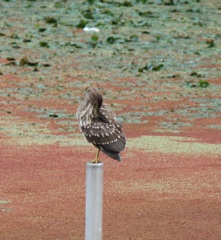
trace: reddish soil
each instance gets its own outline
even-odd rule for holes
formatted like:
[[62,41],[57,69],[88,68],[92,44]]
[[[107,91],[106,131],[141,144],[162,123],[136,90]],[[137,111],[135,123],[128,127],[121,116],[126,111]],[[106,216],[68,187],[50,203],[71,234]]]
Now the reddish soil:
[[[100,158],[104,163],[104,185],[103,240],[221,240],[221,91],[220,48],[221,44],[220,29],[220,0],[183,1],[95,1],[94,6],[84,3],[89,1],[71,1],[1,1],[0,6],[1,27],[0,34],[0,225],[0,240],[84,240],[85,192],[85,163],[94,158],[96,149],[88,144],[78,129],[75,113],[83,91],[88,86],[97,87],[103,94],[105,101],[122,120],[127,141],[127,148],[122,152],[123,162],[119,163],[101,153]],[[79,21],[88,17],[89,26],[99,26],[101,31],[98,36],[87,33],[75,26]],[[51,23],[46,21],[47,17],[51,17]]]
[[[220,173],[221,167],[220,163],[221,155],[208,153],[201,154],[189,153],[170,153],[154,152],[128,147],[123,154],[123,162],[119,163],[101,155],[105,165],[104,176],[104,200],[103,235],[104,239],[190,239],[208,239],[219,240],[221,236],[220,226],[221,222]],[[94,151],[93,147],[62,146],[58,143],[39,145],[19,144],[20,140],[7,137],[1,134],[1,168],[0,172],[1,192],[0,206],[1,212],[1,222],[0,231],[2,240],[25,239],[84,239],[85,178],[85,162],[93,158]],[[125,125],[125,131],[128,136],[128,142],[130,142],[130,135],[135,137],[130,125]],[[198,133],[199,140],[205,143],[206,135]],[[135,125],[136,132],[142,131],[142,125]]]

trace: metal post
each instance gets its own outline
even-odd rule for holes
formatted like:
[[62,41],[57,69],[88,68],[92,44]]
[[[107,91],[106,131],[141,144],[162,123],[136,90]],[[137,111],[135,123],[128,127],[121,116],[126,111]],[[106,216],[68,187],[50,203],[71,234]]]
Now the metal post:
[[87,162],[86,167],[86,212],[85,221],[86,219],[85,228],[85,240],[102,240],[102,216],[103,194],[103,163],[91,163]]

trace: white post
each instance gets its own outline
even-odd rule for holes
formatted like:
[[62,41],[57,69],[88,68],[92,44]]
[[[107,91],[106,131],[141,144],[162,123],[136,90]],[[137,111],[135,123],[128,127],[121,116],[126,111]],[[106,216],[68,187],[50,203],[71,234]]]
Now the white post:
[[102,222],[103,190],[103,163],[93,163],[87,162],[86,167],[86,206],[85,227],[85,240],[102,240]]

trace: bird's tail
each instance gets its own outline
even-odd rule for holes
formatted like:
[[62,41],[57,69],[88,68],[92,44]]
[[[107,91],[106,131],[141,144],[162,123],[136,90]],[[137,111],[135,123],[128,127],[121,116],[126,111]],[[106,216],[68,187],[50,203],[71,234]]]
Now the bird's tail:
[[120,162],[122,161],[121,157],[119,152],[110,151],[102,148],[101,151],[102,149],[102,153],[103,152],[110,157]]

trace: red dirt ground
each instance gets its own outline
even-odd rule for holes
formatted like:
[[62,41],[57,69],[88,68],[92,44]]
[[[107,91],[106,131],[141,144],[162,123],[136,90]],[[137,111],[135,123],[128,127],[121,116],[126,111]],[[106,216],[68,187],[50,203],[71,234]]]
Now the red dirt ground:
[[[104,177],[104,197],[103,238],[107,240],[118,239],[169,239],[205,239],[219,240],[221,236],[220,226],[221,222],[220,173],[221,168],[220,161],[221,154],[205,153],[201,154],[189,153],[173,153],[153,152],[129,147],[123,154],[124,161],[120,163],[111,160],[102,155],[105,164]],[[18,144],[19,140],[1,135],[1,167],[0,171],[1,193],[1,222],[0,231],[2,240],[27,239],[84,239],[85,175],[85,164],[88,159],[92,159],[94,152],[93,147],[69,146],[62,146],[58,143],[39,145]],[[131,126],[126,125],[125,130],[128,136],[129,143],[132,135]],[[207,137],[203,134],[200,138],[203,142]],[[136,125],[136,131],[139,132],[139,125]]]
[[[220,14],[221,6],[218,0],[183,1],[79,1],[1,1],[0,62],[0,240],[84,240],[85,194],[85,163],[94,158],[96,150],[88,144],[80,132],[74,114],[83,89],[90,86],[96,87],[103,93],[105,101],[122,120],[127,141],[127,147],[122,154],[124,162],[120,163],[101,154],[101,159],[104,163],[104,185],[103,240],[221,240],[221,84],[220,57],[221,35]],[[91,26],[99,26],[101,30],[95,48],[89,46],[97,38],[75,27],[79,20],[83,19],[82,10],[86,13],[92,13],[99,19],[89,19]],[[107,40],[109,36],[120,37],[120,41],[110,45]],[[46,22],[45,17],[54,17],[58,23],[54,24]],[[124,6],[120,7],[112,2],[124,2]],[[94,6],[85,5],[85,2],[95,2]],[[151,67],[162,66],[156,71]],[[133,2],[134,7],[125,6]],[[41,43],[49,43],[44,48]],[[140,3],[148,2],[147,6]],[[174,2],[178,4],[170,6]]]
[[[143,240],[196,240],[221,240],[221,146],[220,115],[216,114],[213,118],[204,117],[197,118],[186,116],[180,117],[180,109],[197,105],[191,97],[185,97],[166,105],[164,98],[155,104],[154,100],[144,103],[142,98],[137,97],[134,101],[122,99],[122,113],[132,113],[137,111],[136,107],[142,106],[139,110],[148,106],[156,112],[166,109],[167,113],[161,116],[143,116],[143,123],[125,123],[124,128],[128,141],[127,147],[123,154],[123,162],[119,163],[101,154],[101,158],[104,162],[104,186],[103,239],[108,240],[118,239]],[[95,149],[88,145],[80,133],[76,124],[76,119],[67,115],[60,118],[41,117],[44,113],[49,114],[52,109],[60,114],[64,108],[68,114],[76,112],[77,105],[61,99],[27,99],[24,103],[17,91],[15,95],[11,95],[2,99],[1,118],[1,138],[0,201],[1,219],[0,232],[1,240],[52,239],[64,240],[69,239],[84,240],[85,178],[85,163],[94,157]],[[8,82],[7,76],[3,76],[2,81],[4,90],[13,88],[12,83]],[[202,90],[199,94],[206,98],[213,98],[212,92]],[[159,122],[172,122],[174,127],[160,125]],[[179,121],[191,124],[179,127]],[[22,80],[17,77],[17,85]],[[171,128],[177,131],[171,132]],[[110,86],[114,91],[114,86]],[[175,110],[170,111],[171,107]]]
[[[215,107],[213,117],[193,117],[191,110],[200,115],[199,103],[195,101],[198,97],[207,101],[214,98],[215,90],[206,89],[200,90],[195,89],[186,96],[175,99],[167,105],[162,97],[157,102],[144,92],[150,100],[140,97],[141,91],[134,93],[134,100],[118,100],[122,107],[117,113],[145,112],[154,111],[153,116],[144,116],[141,123],[125,123],[124,128],[128,141],[127,147],[123,154],[123,162],[119,163],[101,154],[101,158],[104,162],[104,184],[103,239],[108,240],[118,239],[143,240],[217,240],[221,239],[221,144],[220,115]],[[55,97],[51,98],[46,95],[34,96],[26,99],[13,87],[15,83],[8,82],[9,74],[1,77],[4,91],[14,91],[14,93],[2,98],[0,134],[1,147],[0,190],[0,232],[1,240],[52,239],[64,240],[69,239],[84,240],[85,178],[85,163],[94,157],[95,149],[88,145],[78,129],[76,119],[69,115],[76,111],[77,105],[66,99],[58,99],[55,88],[50,91]],[[22,84],[22,78],[12,76],[17,85]],[[55,113],[62,115],[57,118],[49,117],[49,113]],[[189,107],[189,112],[184,117],[182,110]],[[165,110],[165,114],[157,115],[161,110]],[[114,84],[109,87],[116,92]],[[107,98],[108,103],[117,102]],[[64,79],[67,84],[73,80]],[[169,98],[171,93],[169,92],[164,95]],[[179,126],[180,122],[189,124]],[[164,125],[160,123],[168,123],[173,125]],[[63,108],[66,115],[62,116]],[[104,89],[104,84],[99,86]],[[206,111],[210,111],[210,105]]]

